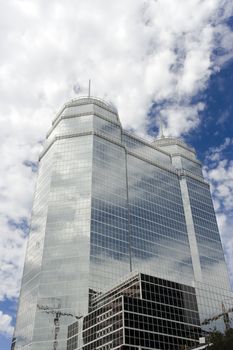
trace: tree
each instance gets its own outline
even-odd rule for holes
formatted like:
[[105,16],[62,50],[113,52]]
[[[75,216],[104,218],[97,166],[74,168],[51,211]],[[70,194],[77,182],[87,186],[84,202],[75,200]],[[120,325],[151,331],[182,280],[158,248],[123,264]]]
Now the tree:
[[226,329],[225,333],[222,333],[216,330],[213,331],[210,335],[210,343],[213,343],[213,346],[209,349],[214,350],[233,350],[233,329],[231,328],[227,330]]

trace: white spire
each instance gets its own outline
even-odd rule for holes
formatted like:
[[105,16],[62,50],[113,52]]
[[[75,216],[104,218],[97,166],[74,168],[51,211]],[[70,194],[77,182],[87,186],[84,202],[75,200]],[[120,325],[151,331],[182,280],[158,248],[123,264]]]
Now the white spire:
[[88,97],[92,96],[91,95],[91,79],[89,79],[88,93]]
[[160,120],[160,138],[165,138],[164,133],[163,126],[163,122],[161,117]]

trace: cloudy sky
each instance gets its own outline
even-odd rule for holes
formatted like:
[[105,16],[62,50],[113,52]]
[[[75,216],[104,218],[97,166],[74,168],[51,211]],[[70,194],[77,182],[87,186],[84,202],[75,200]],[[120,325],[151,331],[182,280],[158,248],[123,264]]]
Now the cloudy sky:
[[124,127],[146,137],[157,136],[159,122],[163,121],[165,134],[183,138],[197,149],[199,159],[204,163],[205,176],[210,182],[226,257],[233,281],[232,257],[233,253],[233,132],[232,128],[233,98],[232,88],[233,80],[233,9],[232,0],[66,0],[0,0],[0,133],[1,162],[0,168],[0,349],[10,350],[10,340],[15,320],[15,315],[27,235],[36,176],[37,161],[46,132],[49,128],[54,115],[66,100],[87,93],[88,79],[92,78],[92,94],[111,101],[116,105]]

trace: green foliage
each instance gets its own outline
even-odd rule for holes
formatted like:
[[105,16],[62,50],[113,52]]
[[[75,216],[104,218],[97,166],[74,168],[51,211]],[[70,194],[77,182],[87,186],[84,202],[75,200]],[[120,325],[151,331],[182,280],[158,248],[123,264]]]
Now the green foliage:
[[216,330],[211,333],[210,336],[210,342],[214,344],[210,349],[213,350],[233,350],[233,329],[228,329],[230,330],[226,330],[224,334]]

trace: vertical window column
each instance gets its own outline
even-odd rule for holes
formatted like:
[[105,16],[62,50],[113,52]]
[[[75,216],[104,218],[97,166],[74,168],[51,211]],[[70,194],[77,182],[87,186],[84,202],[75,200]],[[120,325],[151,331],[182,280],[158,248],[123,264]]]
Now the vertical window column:
[[195,231],[192,215],[190,201],[189,197],[187,184],[185,176],[181,176],[180,179],[180,185],[181,191],[184,210],[186,224],[187,228],[188,236],[190,247],[191,254],[195,280],[200,281],[202,281],[202,274],[200,261],[198,248]]

